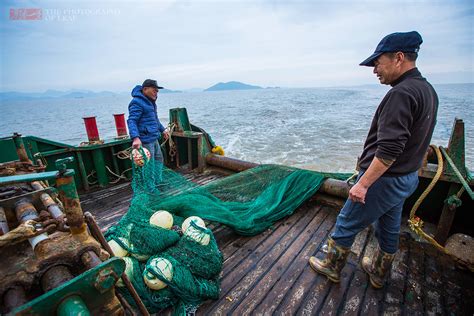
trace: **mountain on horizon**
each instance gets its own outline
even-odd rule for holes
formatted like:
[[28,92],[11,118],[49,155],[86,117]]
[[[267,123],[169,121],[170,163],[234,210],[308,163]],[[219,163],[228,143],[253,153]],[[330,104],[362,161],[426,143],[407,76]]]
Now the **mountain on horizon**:
[[[76,89],[71,89],[66,91],[62,91],[58,90],[49,89],[43,92],[18,92],[14,91],[4,92],[0,92],[0,101],[13,100],[24,100],[47,99],[57,99],[64,98],[68,99],[77,98],[108,97],[123,95],[130,95],[130,92],[119,92],[103,91],[95,92],[90,90]],[[176,90],[164,89],[159,92],[164,93],[180,93],[183,91]]]
[[251,85],[236,81],[231,81],[229,82],[225,82],[227,83],[220,82],[204,90],[205,91],[215,91],[234,90],[244,90],[259,89],[263,89],[262,87],[258,86]]

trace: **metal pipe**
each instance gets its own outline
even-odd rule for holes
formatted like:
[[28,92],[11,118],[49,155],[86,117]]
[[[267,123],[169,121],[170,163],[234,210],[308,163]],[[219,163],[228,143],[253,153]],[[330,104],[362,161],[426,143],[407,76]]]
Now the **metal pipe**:
[[213,154],[209,154],[207,155],[206,156],[206,163],[210,165],[234,171],[239,172],[258,166],[259,164],[243,161],[241,160]]
[[14,309],[25,304],[27,302],[26,293],[26,292],[24,288],[18,285],[16,285],[6,291],[3,297],[3,304],[7,312],[9,312]]
[[349,195],[349,191],[351,187],[344,181],[334,179],[330,178],[327,178],[323,183],[320,189],[319,188],[319,192],[324,193],[345,199],[347,199]]
[[54,266],[46,271],[41,277],[40,283],[42,288],[45,293],[49,291],[74,278],[73,274],[69,270],[67,266],[61,265],[57,265],[59,266]]
[[4,208],[0,206],[0,235],[3,235],[9,232],[9,228]]
[[116,127],[117,135],[118,138],[122,138],[126,136],[128,136],[127,131],[124,115],[124,113],[120,113],[122,114],[113,114],[115,122]]
[[[35,220],[35,221],[39,220],[38,212],[33,205],[29,201],[25,200],[19,200],[15,205],[15,211],[18,222],[23,223],[29,220]],[[34,250],[39,243],[43,241],[48,239],[47,232],[42,234],[28,239],[31,246]]]
[[[64,214],[58,205],[48,193],[42,193],[40,197],[41,200],[43,205],[51,215],[53,218],[57,219],[64,216]],[[35,190],[37,191],[45,189],[45,188],[40,182],[36,181],[32,182],[31,183],[31,187]]]
[[83,185],[84,190],[89,191],[89,185],[86,171],[82,156],[82,153],[79,151],[77,151],[77,158],[79,169],[80,174]]
[[92,151],[92,156],[96,173],[99,186],[103,187],[108,185],[109,181],[107,171],[105,167],[105,163],[104,156],[102,150],[103,149],[98,148],[93,150]]
[[13,135],[13,139],[19,159],[21,162],[32,163],[27,154],[21,134],[17,133],[14,133]]
[[[92,234],[100,243],[105,250],[112,256],[114,256],[113,252],[102,233],[93,216],[90,212],[85,212],[84,216],[88,224],[88,226]],[[141,300],[141,299],[133,286],[124,271],[121,277],[125,285],[132,296],[141,313],[146,316],[150,315],[148,311]]]
[[65,172],[59,172],[56,179],[56,184],[59,192],[60,198],[63,203],[68,226],[70,227],[71,233],[75,235],[80,234],[86,231],[86,227],[83,216],[83,212],[80,203],[79,197],[76,188],[73,176],[73,173]]
[[118,175],[120,175],[120,171],[118,163],[118,159],[113,145],[112,147],[111,145],[110,149],[112,157],[112,161],[114,169],[114,172]]
[[100,140],[99,134],[96,121],[96,116],[91,116],[93,117],[83,117],[83,118],[85,125],[86,131],[88,138],[89,142],[95,142]]
[[91,251],[85,251],[81,256],[81,260],[84,265],[87,269],[91,269],[97,266],[102,262],[95,252]]
[[38,181],[34,181],[30,183],[31,187],[36,191],[42,190],[46,188]]
[[29,220],[38,220],[39,218],[38,213],[33,205],[25,199],[23,199],[18,201],[15,205],[15,209],[16,217],[20,223],[23,223]]
[[57,219],[62,217],[65,215],[64,214],[56,202],[52,199],[50,195],[46,193],[42,193],[44,194],[41,194],[40,198],[45,208],[46,208],[53,218]]
[[76,149],[72,148],[60,148],[62,149],[58,149],[49,151],[42,152],[35,154],[35,157],[40,155],[43,157],[45,157],[60,154],[70,152],[72,152]]

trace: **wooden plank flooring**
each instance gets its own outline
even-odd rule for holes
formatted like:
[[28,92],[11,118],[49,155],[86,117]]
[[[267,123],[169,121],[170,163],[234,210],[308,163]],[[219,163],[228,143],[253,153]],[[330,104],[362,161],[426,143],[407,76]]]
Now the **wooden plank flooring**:
[[[341,284],[334,284],[313,271],[307,263],[311,255],[322,256],[321,249],[333,228],[337,214],[337,210],[308,201],[291,216],[279,221],[266,231],[254,237],[239,236],[223,225],[210,223],[224,259],[220,300],[207,302],[198,309],[198,315],[386,315],[474,315],[474,274],[456,269],[452,259],[438,251],[429,244],[416,242],[408,232],[401,235],[400,247],[384,289],[375,291],[369,284],[367,276],[360,267],[362,256],[372,254],[376,247],[376,240],[369,228],[358,235],[347,263],[342,272]],[[81,195],[82,208],[93,213],[102,229],[106,229],[119,220],[129,207],[131,195],[130,185],[126,183],[113,188]],[[203,185],[220,177],[215,175],[197,175],[188,174],[187,179]]]

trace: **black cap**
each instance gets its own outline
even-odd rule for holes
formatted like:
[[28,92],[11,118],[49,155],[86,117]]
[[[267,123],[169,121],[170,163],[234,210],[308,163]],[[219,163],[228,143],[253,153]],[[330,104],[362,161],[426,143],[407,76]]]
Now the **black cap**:
[[142,86],[143,88],[148,87],[153,87],[159,89],[165,89],[162,87],[157,85],[157,81],[155,81],[157,80],[147,79],[143,82]]
[[420,45],[423,41],[421,35],[415,31],[409,32],[399,32],[390,34],[384,37],[380,42],[376,48],[374,53],[364,61],[360,63],[360,66],[369,66],[373,67],[375,61],[378,57],[384,53],[392,52],[416,53],[420,50]]

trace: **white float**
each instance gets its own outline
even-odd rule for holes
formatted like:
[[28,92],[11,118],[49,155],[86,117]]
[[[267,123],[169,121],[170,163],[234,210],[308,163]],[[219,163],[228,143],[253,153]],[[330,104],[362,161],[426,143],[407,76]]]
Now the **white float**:
[[205,222],[200,217],[196,216],[191,216],[187,218],[186,218],[182,224],[182,230],[184,234],[187,231],[191,224],[191,221],[195,223],[196,225],[201,227],[206,228]]
[[154,276],[148,269],[152,269],[156,272],[162,276],[167,280],[171,282],[173,277],[173,267],[170,261],[164,258],[154,258],[149,261],[148,265],[151,267],[145,269],[143,273],[144,283],[145,281],[146,286],[153,290],[159,290],[164,288],[168,285]]
[[173,219],[172,214],[164,210],[160,210],[156,212],[150,217],[149,223],[153,226],[157,226],[166,229],[170,229],[173,225]]
[[[125,257],[128,255],[128,251],[125,249],[118,243],[114,240],[113,239],[108,242],[108,243],[113,252],[116,257]],[[129,243],[125,238],[119,237],[118,239],[127,246],[129,247],[130,244]]]
[[205,223],[200,217],[196,216],[193,216],[186,218],[182,225],[182,230],[184,235],[185,235],[191,239],[204,246],[208,245],[210,241],[210,235],[207,233],[191,225],[191,222],[200,227],[204,229],[206,229]]

